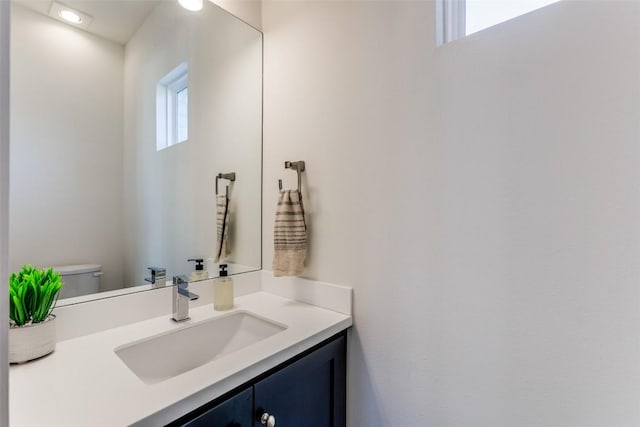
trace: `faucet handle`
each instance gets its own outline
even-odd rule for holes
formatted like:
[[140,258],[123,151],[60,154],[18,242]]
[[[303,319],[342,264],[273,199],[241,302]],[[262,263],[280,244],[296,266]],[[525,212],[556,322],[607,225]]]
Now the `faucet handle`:
[[147,267],[151,272],[151,277],[146,277],[144,280],[152,284],[156,284],[157,279],[165,279],[166,277],[166,269],[161,267],[156,267],[150,266],[152,267]]
[[187,284],[188,286],[188,278],[184,275],[181,275],[177,276],[173,276],[173,283],[174,285]]

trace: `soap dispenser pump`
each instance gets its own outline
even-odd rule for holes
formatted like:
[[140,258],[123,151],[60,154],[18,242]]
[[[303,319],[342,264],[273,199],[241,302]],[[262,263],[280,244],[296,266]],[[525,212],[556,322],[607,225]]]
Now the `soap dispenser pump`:
[[228,277],[227,264],[220,264],[219,269],[219,277],[214,280],[213,290],[214,292],[214,309],[219,311],[233,308],[233,301],[234,297],[233,282],[232,278]]
[[195,262],[195,270],[190,274],[189,278],[189,282],[197,281],[202,280],[208,279],[208,274],[206,270],[204,270],[204,261],[201,257],[196,259],[188,259],[189,262]]

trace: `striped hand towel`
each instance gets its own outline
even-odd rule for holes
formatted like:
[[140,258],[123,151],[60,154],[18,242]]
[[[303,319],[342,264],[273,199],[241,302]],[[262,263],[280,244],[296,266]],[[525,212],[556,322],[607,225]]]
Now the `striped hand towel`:
[[276,213],[274,229],[274,251],[273,268],[274,276],[300,276],[303,272],[307,249],[307,242],[306,225],[301,194],[298,190],[285,190],[280,192]]
[[216,195],[216,215],[217,237],[215,262],[225,259],[230,253],[229,232],[229,198],[225,195]]

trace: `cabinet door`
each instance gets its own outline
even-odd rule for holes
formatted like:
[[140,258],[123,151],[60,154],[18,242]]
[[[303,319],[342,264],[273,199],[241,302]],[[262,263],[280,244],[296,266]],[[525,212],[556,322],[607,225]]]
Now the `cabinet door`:
[[276,426],[283,427],[344,427],[346,423],[346,361],[345,338],[341,337],[255,384],[254,389],[255,404],[254,427],[263,427],[259,419],[264,412],[275,417]]
[[253,400],[252,389],[248,388],[238,394],[210,409],[201,415],[183,425],[190,427],[252,427],[252,416]]

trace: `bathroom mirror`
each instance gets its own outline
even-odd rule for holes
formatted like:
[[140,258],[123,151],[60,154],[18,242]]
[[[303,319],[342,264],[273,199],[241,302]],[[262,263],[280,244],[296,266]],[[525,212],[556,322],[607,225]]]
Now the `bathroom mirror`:
[[[262,33],[207,0],[198,12],[184,10],[176,0],[65,0],[61,4],[48,0],[13,0],[11,20],[11,126],[10,269],[17,272],[24,263],[44,267],[100,265],[99,271],[88,269],[91,277],[99,279],[98,296],[112,295],[114,290],[125,288],[148,289],[149,266],[165,267],[168,281],[174,275],[189,275],[195,268],[188,258],[203,258],[210,277],[216,276],[216,210],[215,177],[220,173],[235,172],[235,181],[220,179],[219,192],[229,191],[229,253],[225,259],[231,274],[261,269]],[[77,25],[62,22],[60,8],[69,6],[83,21]]]

